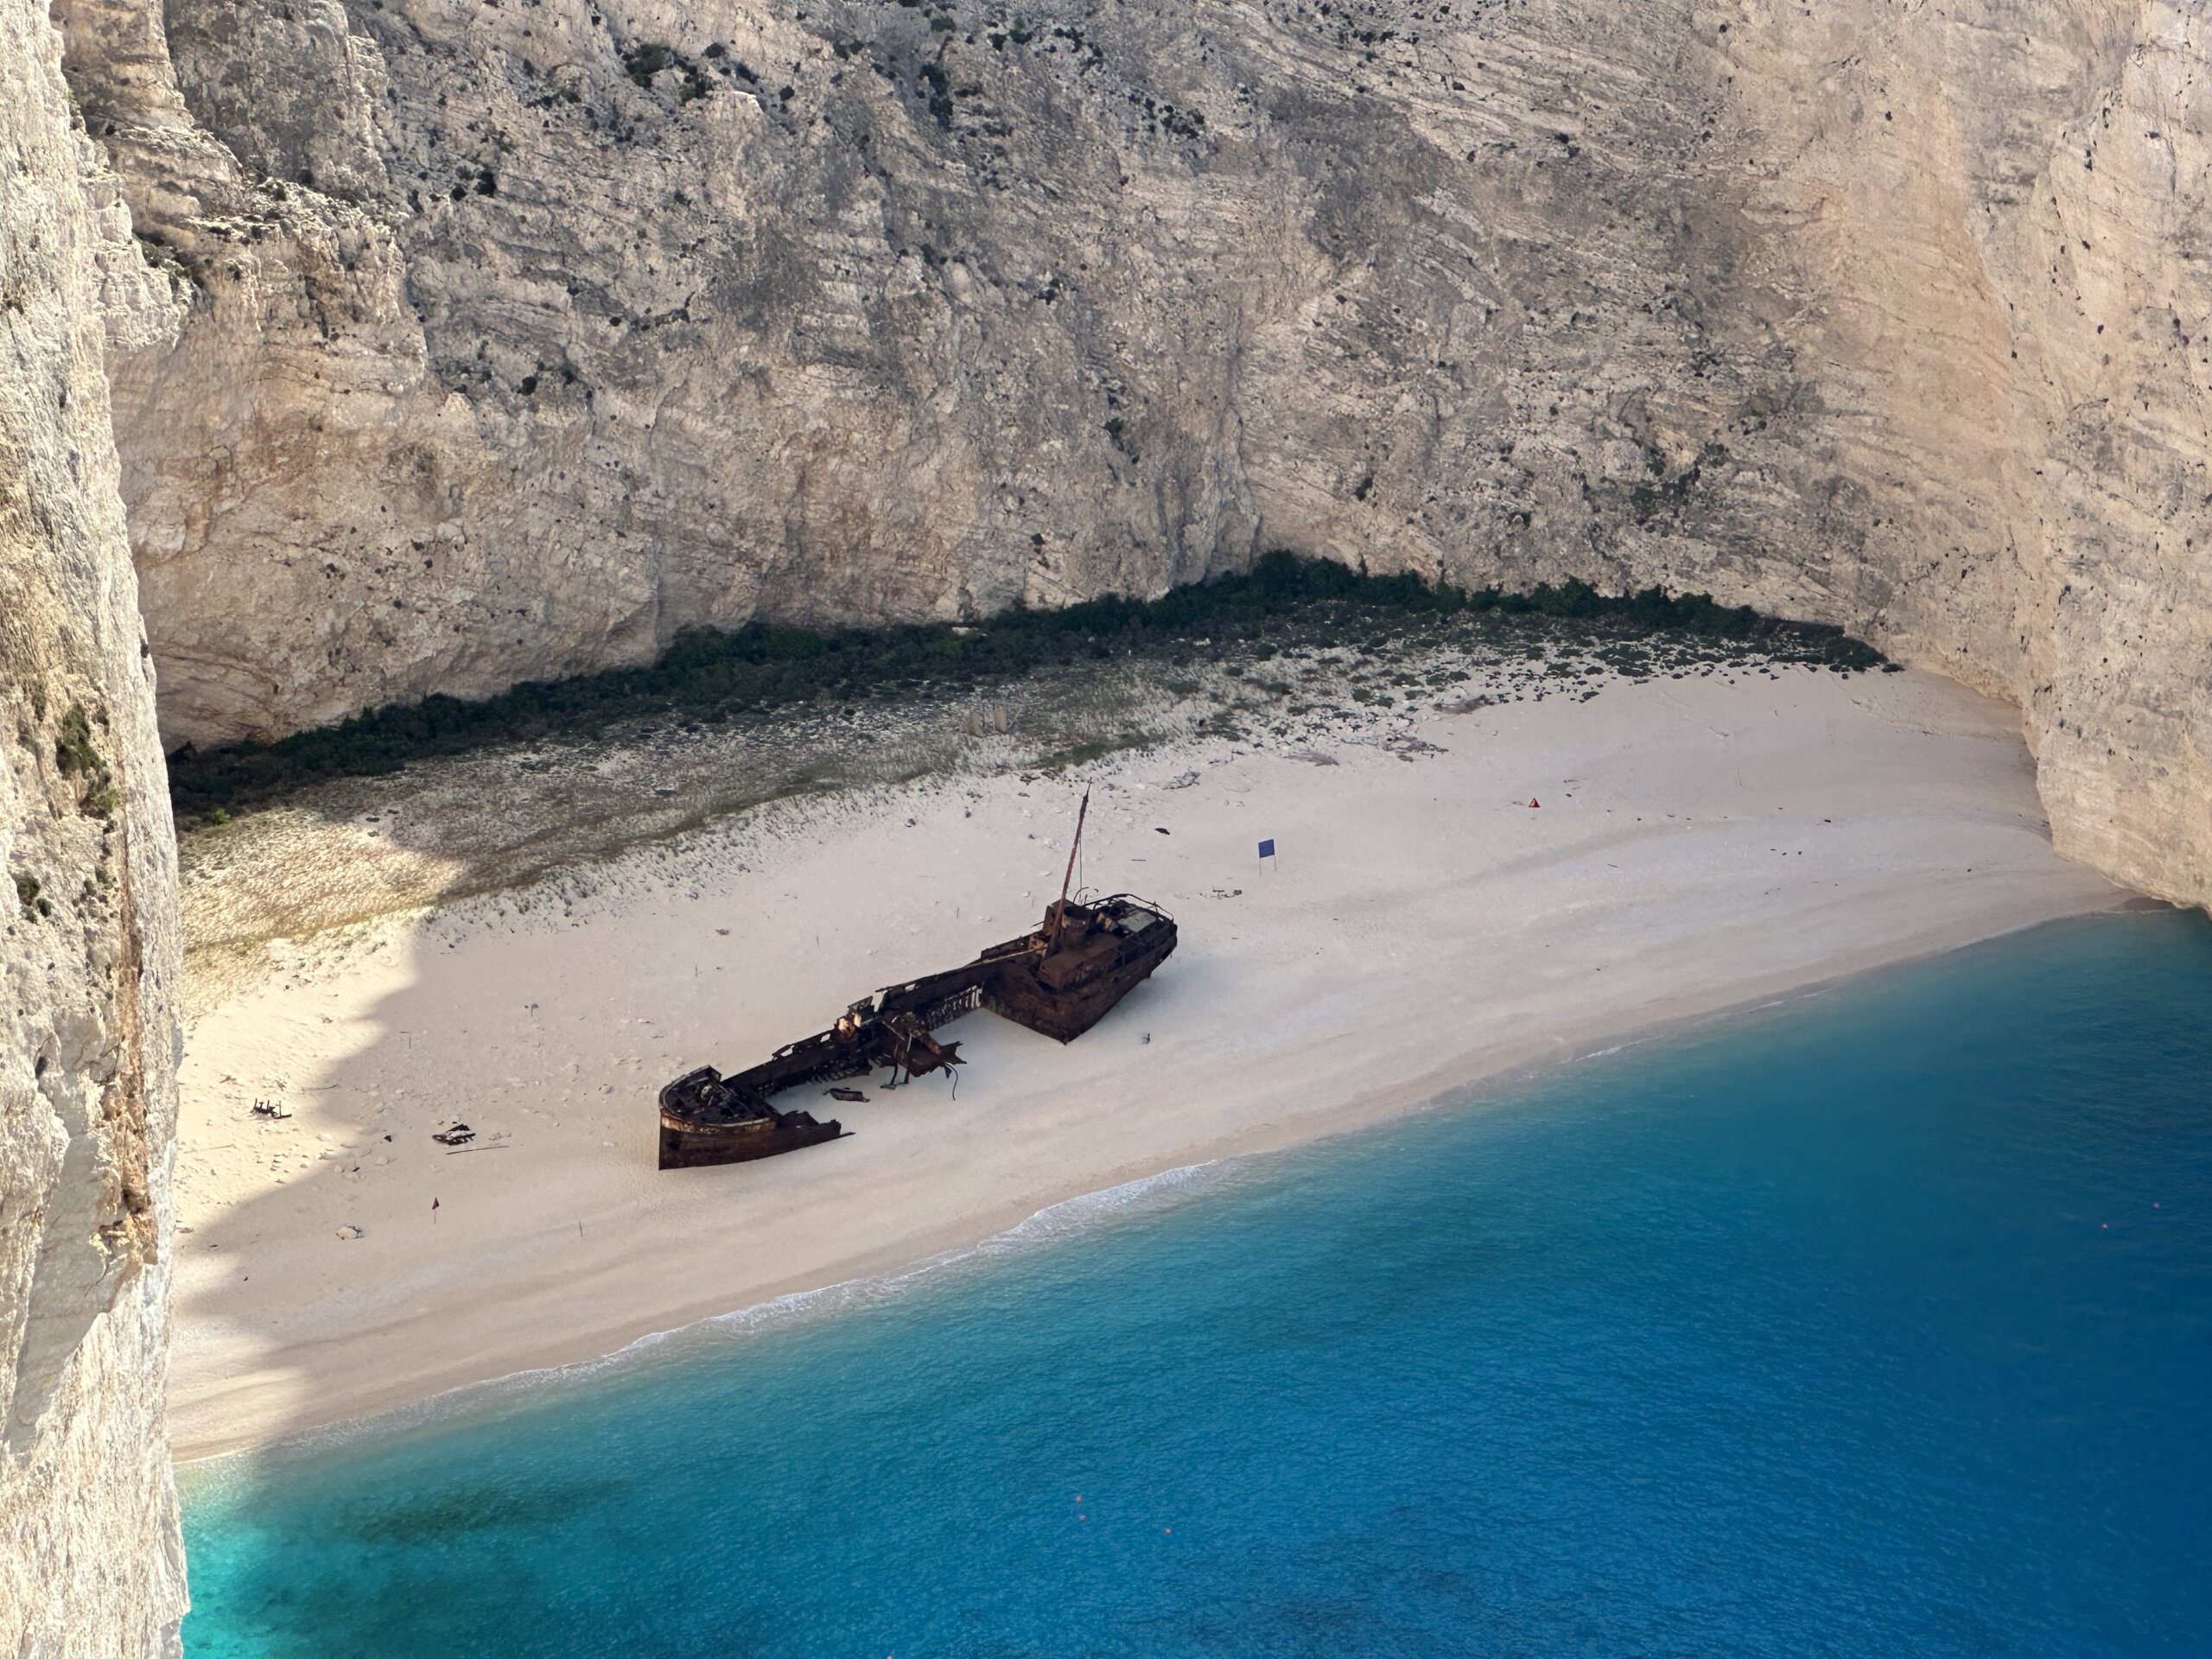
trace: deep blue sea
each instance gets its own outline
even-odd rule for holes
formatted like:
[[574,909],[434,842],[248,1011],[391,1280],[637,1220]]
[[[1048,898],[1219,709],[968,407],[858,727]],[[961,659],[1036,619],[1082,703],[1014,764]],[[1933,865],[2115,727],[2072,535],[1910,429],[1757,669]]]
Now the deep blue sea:
[[1452,1110],[1067,1207],[954,1266],[657,1345],[642,1358],[335,1441],[186,1471],[191,1656],[2200,1656],[2212,1651],[2212,925],[2162,912],[2063,923],[1567,1068]]

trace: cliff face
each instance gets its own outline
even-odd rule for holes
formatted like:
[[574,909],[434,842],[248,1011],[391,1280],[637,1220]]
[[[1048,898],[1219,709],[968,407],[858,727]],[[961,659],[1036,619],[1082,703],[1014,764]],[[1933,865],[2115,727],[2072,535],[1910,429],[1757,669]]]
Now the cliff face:
[[173,741],[275,734],[385,702],[645,659],[687,624],[957,615],[1191,580],[1277,544],[1476,583],[1662,583],[1838,622],[2021,705],[2060,846],[2155,893],[2212,899],[2212,29],[2186,0],[1410,0],[659,3],[480,0],[0,0],[0,1642],[51,1655],[168,1645],[184,1598],[160,1411],[177,969],[170,842],[151,702],[156,660]]
[[1776,32],[1741,64],[1745,130],[1772,172],[1753,192],[1804,306],[1786,329],[1823,411],[1817,455],[1859,506],[1835,525],[1870,580],[1834,619],[1858,623],[1897,652],[2019,703],[2058,847],[2151,893],[2200,904],[2212,900],[2212,204],[2206,168],[2212,153],[2212,27],[2200,5],[2158,0],[2044,0],[1927,10],[1845,7],[1784,57]]
[[1475,582],[1662,582],[1838,622],[2021,704],[2061,845],[2155,893],[2212,898],[2212,607],[2208,506],[2207,24],[2185,0],[1837,0],[1814,9],[1761,0],[1328,0],[861,3],[825,0],[588,5],[584,0],[62,0],[73,86],[125,181],[138,226],[196,285],[181,344],[122,355],[115,371],[126,492],[172,741],[274,734],[378,703],[644,659],[686,624],[953,615],[1190,580],[1276,543]]
[[143,643],[111,429],[105,351],[155,349],[174,325],[170,285],[139,257],[111,175],[74,123],[43,0],[0,0],[0,1651],[41,1656],[151,1654],[174,1649],[185,1592],[163,1412],[179,964],[174,842],[154,715],[153,665]]

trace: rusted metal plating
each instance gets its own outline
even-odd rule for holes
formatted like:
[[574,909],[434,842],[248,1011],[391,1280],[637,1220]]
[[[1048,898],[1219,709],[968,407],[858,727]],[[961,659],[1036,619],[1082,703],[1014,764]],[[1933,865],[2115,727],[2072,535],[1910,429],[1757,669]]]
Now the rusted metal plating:
[[1068,895],[1084,820],[1081,813],[1062,890],[1035,931],[990,948],[963,966],[882,989],[851,1005],[831,1028],[780,1048],[766,1061],[726,1077],[710,1065],[685,1073],[659,1091],[661,1168],[751,1160],[838,1138],[845,1133],[837,1121],[818,1122],[808,1111],[779,1111],[771,1097],[798,1086],[838,1083],[888,1065],[893,1086],[939,1071],[957,1078],[959,1044],[938,1041],[934,1031],[979,1007],[1065,1043],[1092,1027],[1173,951],[1177,925],[1163,908],[1130,894],[1118,894],[1087,903]]

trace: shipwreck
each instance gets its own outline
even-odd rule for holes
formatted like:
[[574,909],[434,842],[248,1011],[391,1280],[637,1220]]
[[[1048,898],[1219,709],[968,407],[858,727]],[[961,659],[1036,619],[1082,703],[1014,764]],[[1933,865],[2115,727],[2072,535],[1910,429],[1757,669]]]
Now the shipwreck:
[[963,966],[880,989],[851,1005],[830,1028],[785,1046],[756,1065],[725,1077],[711,1065],[688,1071],[658,1091],[660,1169],[749,1161],[836,1139],[847,1133],[836,1120],[818,1121],[809,1109],[779,1109],[775,1097],[801,1087],[831,1084],[888,1066],[892,1084],[963,1065],[957,1043],[938,1040],[937,1030],[979,1007],[1065,1044],[1096,1024],[1173,952],[1178,938],[1175,919],[1157,904],[1125,893],[1095,899],[1069,896],[1090,797],[1086,791],[1060,893],[1034,931],[992,947]]

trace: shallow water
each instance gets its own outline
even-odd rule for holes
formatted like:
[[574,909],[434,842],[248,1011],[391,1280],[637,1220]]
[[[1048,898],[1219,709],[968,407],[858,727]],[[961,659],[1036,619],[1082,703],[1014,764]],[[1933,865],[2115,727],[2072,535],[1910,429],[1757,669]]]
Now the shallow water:
[[639,1360],[325,1443],[187,1470],[190,1654],[796,1656],[2176,1655],[2203,1652],[2212,1604],[2212,925],[2167,913],[2067,922],[1562,1071],[1498,1099],[1052,1212],[1011,1243],[898,1286],[657,1345]]

